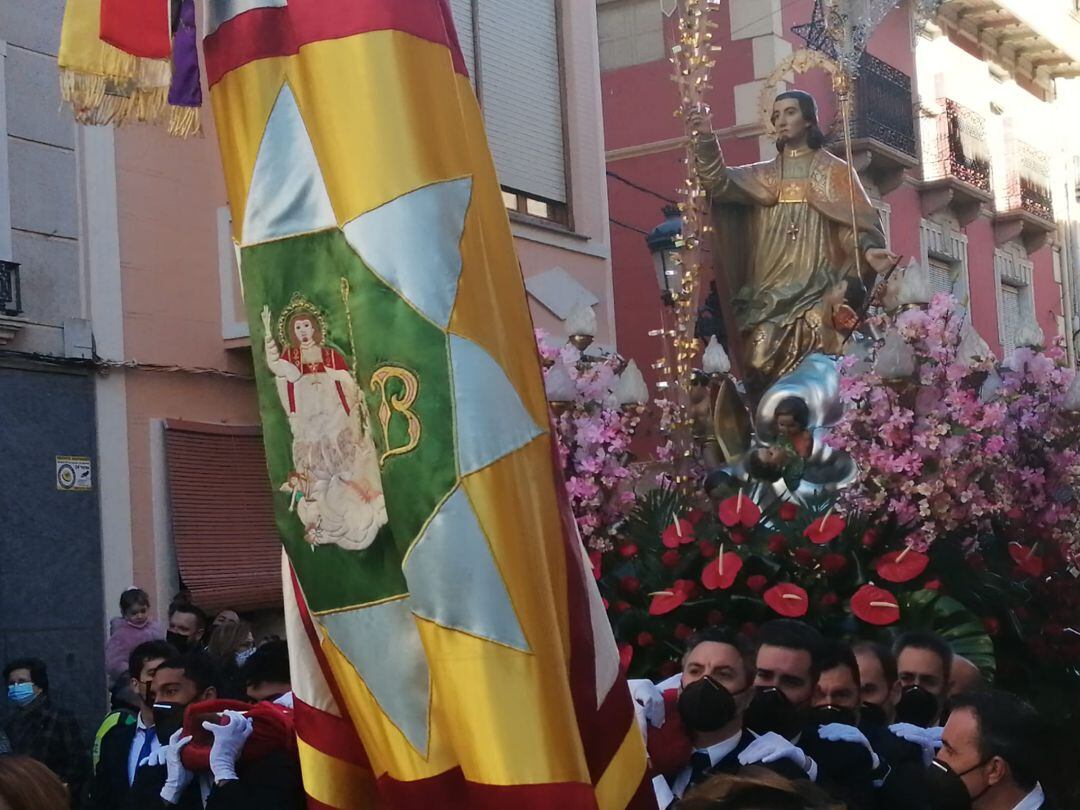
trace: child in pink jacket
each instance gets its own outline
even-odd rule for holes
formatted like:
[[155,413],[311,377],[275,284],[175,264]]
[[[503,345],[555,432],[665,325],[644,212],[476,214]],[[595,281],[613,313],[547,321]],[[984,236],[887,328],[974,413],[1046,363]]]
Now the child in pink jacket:
[[150,602],[148,594],[140,588],[133,587],[121,593],[120,602],[121,616],[112,618],[110,624],[110,637],[106,646],[106,668],[110,683],[126,672],[131,651],[140,644],[148,641],[163,640],[165,636],[165,631],[159,622],[150,619],[149,614]]

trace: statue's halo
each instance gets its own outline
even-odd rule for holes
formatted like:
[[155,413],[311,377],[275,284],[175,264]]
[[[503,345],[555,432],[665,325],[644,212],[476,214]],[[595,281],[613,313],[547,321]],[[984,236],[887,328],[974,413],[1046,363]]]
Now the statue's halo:
[[771,138],[775,138],[776,130],[772,123],[771,117],[776,96],[781,92],[779,88],[789,74],[801,74],[817,68],[823,69],[831,75],[834,91],[843,93],[850,84],[850,80],[839,63],[822,52],[808,49],[796,50],[782,61],[770,75],[763,86],[759,99],[759,106],[764,134]]

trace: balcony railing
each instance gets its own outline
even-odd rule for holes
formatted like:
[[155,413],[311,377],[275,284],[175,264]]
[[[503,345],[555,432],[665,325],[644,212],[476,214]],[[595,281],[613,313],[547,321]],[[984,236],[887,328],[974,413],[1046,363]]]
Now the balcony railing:
[[1022,179],[1020,183],[1021,194],[1020,205],[1021,209],[1049,221],[1054,221],[1054,213],[1052,195],[1047,189],[1030,181]]
[[1054,222],[1053,202],[1051,193],[1050,158],[1046,153],[1024,142],[1014,141],[1009,150],[1009,176],[1007,194],[1005,201],[1007,211],[1024,211],[1049,222]]
[[14,262],[0,261],[0,312],[6,315],[13,316],[21,314],[22,310],[20,278],[19,273],[20,265]]
[[868,53],[863,53],[856,87],[854,137],[875,140],[913,158],[917,157],[916,138],[911,78],[899,70]]
[[942,133],[941,156],[945,175],[954,177],[986,193],[992,193],[990,161],[981,155],[988,155],[985,120],[979,114],[947,98],[944,102],[945,120]]

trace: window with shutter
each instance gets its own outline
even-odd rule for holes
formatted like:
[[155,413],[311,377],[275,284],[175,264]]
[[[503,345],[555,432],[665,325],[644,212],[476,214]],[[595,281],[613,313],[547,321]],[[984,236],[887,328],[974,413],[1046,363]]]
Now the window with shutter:
[[244,611],[282,606],[281,545],[274,517],[273,494],[267,475],[261,429],[170,420],[166,421],[165,444],[172,531],[180,577],[192,593],[194,602],[210,612],[228,608]]
[[1002,320],[1000,332],[1003,351],[1007,357],[1016,347],[1016,335],[1021,319],[1021,288],[1003,283],[1000,287]]
[[663,59],[665,55],[662,10],[658,0],[600,0],[597,9],[601,70],[608,70],[651,62]]
[[566,164],[564,138],[563,94],[556,0],[474,0],[478,39],[474,45],[480,96],[489,141],[501,184],[507,190],[534,201],[534,215],[542,216],[555,206],[567,204]]
[[952,294],[954,287],[954,277],[952,265],[932,259],[929,263],[929,278],[932,294],[943,293],[947,293]]

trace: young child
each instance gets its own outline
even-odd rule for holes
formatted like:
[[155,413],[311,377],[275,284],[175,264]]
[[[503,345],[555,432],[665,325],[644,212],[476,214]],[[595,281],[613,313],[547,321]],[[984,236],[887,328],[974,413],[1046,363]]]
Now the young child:
[[132,587],[122,593],[120,599],[121,616],[110,619],[110,637],[106,646],[106,668],[110,682],[126,672],[129,655],[138,645],[146,641],[163,640],[166,632],[160,623],[149,618],[150,601],[148,594],[140,588]]

